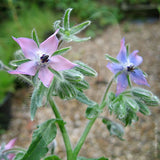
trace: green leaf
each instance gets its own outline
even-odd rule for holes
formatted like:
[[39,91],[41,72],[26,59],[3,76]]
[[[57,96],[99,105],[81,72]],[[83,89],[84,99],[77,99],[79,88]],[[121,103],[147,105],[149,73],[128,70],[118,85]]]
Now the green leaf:
[[14,58],[17,60],[23,60],[27,58],[25,57],[23,51],[20,49],[14,52]]
[[96,105],[90,106],[86,109],[86,114],[85,112],[86,118],[91,119],[96,118],[99,114],[100,113],[103,111],[100,109],[98,104],[94,104]]
[[116,136],[121,140],[123,140],[123,138],[122,138],[124,134],[124,129],[122,125],[118,123],[112,121],[108,119],[103,118],[102,121],[107,127],[107,128],[110,133],[110,135],[112,135]]
[[55,137],[56,137],[57,129],[55,124],[56,120],[52,119],[51,119],[47,121],[38,126],[38,129],[34,131],[32,138],[32,141],[27,151],[23,157],[19,160],[39,160],[46,155],[47,151],[48,153],[48,147],[47,149],[48,144],[52,142]]
[[63,19],[63,28],[64,26],[65,30],[68,30],[70,26],[69,23],[70,13],[72,10],[72,8],[68,8],[65,12]]
[[32,31],[32,38],[36,43],[39,48],[39,41],[36,30],[34,28]]
[[93,101],[88,98],[84,93],[77,90],[76,99],[82,103],[86,104],[91,106],[96,104],[97,103]]
[[10,65],[17,67],[18,66],[26,62],[29,62],[31,60],[27,59],[24,59],[20,60],[14,60],[10,61]]
[[82,157],[78,157],[78,159],[76,160],[109,160],[109,159],[104,157],[96,158],[88,158]]
[[87,76],[97,76],[97,72],[92,68],[80,61],[76,61],[73,63],[79,64],[73,68],[78,71],[84,75]]
[[72,27],[70,31],[70,34],[76,34],[80,32],[85,29],[85,28],[91,24],[91,21],[86,21],[82,23]]
[[127,44],[126,46],[127,56],[128,58],[129,54],[129,47],[131,47]]
[[58,21],[55,21],[53,25],[55,29],[56,30],[61,28],[60,25],[61,21],[60,20],[56,20]]
[[116,98],[115,93],[111,92],[109,92],[107,96],[107,98],[108,102],[107,100],[108,104],[112,104],[110,103]]
[[46,160],[62,160],[57,156],[55,155],[51,155],[45,158],[43,159]]
[[37,108],[42,106],[43,97],[45,96],[47,88],[46,90],[46,87],[40,82],[39,82],[36,87],[35,87],[33,92],[32,94],[31,101],[30,110],[31,116],[31,120],[34,120],[35,114],[37,110]]
[[109,60],[113,63],[120,63],[118,60],[107,54],[105,56],[107,60]]
[[67,48],[63,48],[54,52],[52,55],[53,56],[57,55],[61,55],[65,53],[66,52],[72,48],[70,47],[65,47]]
[[14,160],[22,160],[23,157],[25,153],[21,152],[18,152],[14,158]]
[[68,41],[71,41],[80,42],[86,41],[92,38],[90,37],[80,38],[74,35],[70,35],[69,37],[66,37]]
[[61,73],[51,68],[48,69],[57,77],[55,78],[62,79],[63,79],[62,75],[60,74]]

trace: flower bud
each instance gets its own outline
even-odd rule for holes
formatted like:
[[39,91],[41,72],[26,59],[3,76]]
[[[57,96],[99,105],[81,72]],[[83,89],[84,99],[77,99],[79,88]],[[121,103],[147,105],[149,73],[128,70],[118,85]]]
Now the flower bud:
[[137,112],[139,111],[139,107],[135,100],[131,98],[127,97],[123,97],[124,102],[132,111]]
[[150,91],[140,88],[133,88],[132,90],[132,94],[139,99],[143,101],[146,105],[151,106],[156,106],[160,104],[160,101],[158,97],[156,96]]
[[148,98],[149,98],[153,95],[152,92],[149,91],[141,88],[133,88],[131,91],[134,96],[145,99]]
[[82,62],[78,61],[74,62],[74,63],[78,64],[75,68],[75,70],[79,71],[81,73],[86,76],[93,76],[91,77],[96,76],[97,76],[97,72],[93,69],[87,65]]

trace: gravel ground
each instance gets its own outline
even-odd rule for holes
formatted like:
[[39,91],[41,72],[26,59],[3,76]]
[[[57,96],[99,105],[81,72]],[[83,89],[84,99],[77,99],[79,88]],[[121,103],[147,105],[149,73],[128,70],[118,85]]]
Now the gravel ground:
[[[130,51],[137,49],[139,50],[139,55],[143,56],[144,61],[141,67],[148,75],[148,81],[151,87],[150,89],[158,96],[160,97],[160,62],[160,32],[159,30],[160,22],[158,21],[151,24],[147,23],[125,23],[118,25],[109,27],[103,31],[103,34],[90,41],[77,44],[73,43],[71,52],[66,55],[70,60],[80,60],[92,66],[98,73],[98,78],[88,78],[91,88],[85,92],[92,99],[99,102],[104,91],[106,83],[108,82],[112,75],[112,73],[105,68],[107,62],[104,57],[104,53],[108,53],[115,57],[119,51],[121,38],[125,36],[126,42],[130,44]],[[97,119],[89,134],[85,143],[80,152],[80,156],[94,158],[103,156],[107,157],[111,160],[156,160],[160,159],[160,115],[159,117],[160,110],[158,106],[154,108],[150,108],[152,113],[151,116],[146,117],[140,114],[140,120],[131,126],[125,128],[125,141],[121,141],[117,138],[109,135],[108,131],[102,123],[101,119]],[[7,141],[12,138],[17,137],[17,146],[29,147],[28,146],[31,139],[32,132],[36,125],[50,118],[54,118],[49,107],[41,108],[37,111],[36,120],[32,122],[30,120],[29,107],[29,100],[31,89],[23,89],[18,91],[17,91],[14,97],[12,109],[12,119],[9,130],[5,134],[0,137],[1,141],[3,140]],[[57,98],[56,100],[63,117],[67,124],[67,128],[74,147],[84,128],[87,121],[84,117],[86,106],[74,100],[64,102]],[[57,146],[55,153],[65,160],[65,148],[59,130],[56,138],[57,142]],[[105,111],[104,115],[108,115],[108,111]]]

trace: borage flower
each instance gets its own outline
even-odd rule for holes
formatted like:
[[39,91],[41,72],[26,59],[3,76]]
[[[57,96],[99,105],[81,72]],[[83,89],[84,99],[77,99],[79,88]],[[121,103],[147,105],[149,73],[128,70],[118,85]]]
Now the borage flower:
[[25,38],[12,38],[18,43],[22,50],[26,59],[27,59],[31,60],[22,64],[15,70],[9,71],[10,74],[24,74],[34,76],[37,72],[38,70],[38,76],[44,85],[44,86],[49,87],[52,81],[54,76],[52,72],[50,71],[48,67],[49,67],[57,71],[67,70],[72,68],[77,65],[73,63],[63,57],[59,55],[52,56],[55,51],[56,51],[58,46],[58,42],[59,42],[56,36],[58,29],[56,32],[38,46],[34,40],[33,39]]
[[117,78],[117,94],[119,94],[124,91],[127,87],[128,85],[128,81],[127,76],[129,76],[131,80],[135,83],[139,85],[145,85],[149,86],[142,71],[138,68],[137,67],[142,63],[143,59],[142,57],[137,55],[138,51],[138,50],[133,51],[130,55],[127,55],[127,50],[125,44],[125,40],[124,37],[121,41],[121,48],[119,54],[117,56],[117,61],[118,59],[119,63],[113,63],[115,62],[110,63],[110,61],[107,65],[107,69],[108,67],[114,74],[118,74],[116,73],[121,72],[121,73]]
[[[8,159],[8,160],[12,160],[14,158],[15,154],[13,153],[9,153],[9,155],[6,151],[13,148],[15,144],[16,140],[16,138],[13,139],[8,142],[9,143],[5,145],[4,148],[1,148],[0,146],[0,151],[1,149],[0,153],[1,151],[2,155],[0,155],[0,157],[4,157],[2,156],[9,158]],[[0,159],[3,160],[4,160],[4,158]],[[4,154],[5,155],[3,155],[3,154]]]

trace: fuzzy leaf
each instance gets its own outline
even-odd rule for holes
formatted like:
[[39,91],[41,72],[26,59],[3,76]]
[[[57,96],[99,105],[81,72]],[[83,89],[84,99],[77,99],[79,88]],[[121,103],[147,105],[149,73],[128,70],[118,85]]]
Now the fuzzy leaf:
[[59,20],[58,20],[54,22],[53,26],[56,30],[61,28],[60,25],[61,21]]
[[10,61],[10,65],[17,67],[18,66],[26,62],[29,62],[31,60],[27,59],[24,59],[20,60],[14,60]]
[[62,160],[57,156],[55,155],[51,155],[45,158],[43,159],[46,160]]
[[68,30],[70,26],[69,27],[69,22],[70,14],[72,10],[72,8],[68,8],[65,12],[63,20],[63,28],[64,26],[65,30]]
[[91,21],[86,21],[82,23],[72,27],[70,31],[70,34],[76,34],[80,32],[85,29],[89,24],[90,26]]
[[65,53],[66,52],[72,48],[70,47],[65,47],[67,48],[63,48],[54,52],[52,55],[53,56],[57,55],[61,55]]
[[14,158],[14,160],[22,160],[23,157],[25,153],[21,152],[18,152]]
[[91,106],[96,104],[97,103],[93,101],[88,98],[83,92],[77,91],[76,99],[82,103],[86,104]]
[[84,75],[87,76],[97,76],[97,72],[92,68],[80,61],[76,61],[73,63],[78,64],[78,65],[73,68],[78,71]]
[[18,160],[39,160],[43,157],[44,157],[47,152],[48,152],[48,147],[47,149],[48,144],[52,142],[55,137],[56,137],[57,129],[55,124],[56,120],[52,119],[51,119],[47,121],[38,126],[38,129],[34,131],[32,138],[32,142],[29,147],[27,151],[24,156],[20,159]]
[[37,108],[42,106],[42,104],[43,98],[46,93],[46,88],[40,81],[38,85],[37,83],[37,85],[34,89],[33,93],[32,94],[31,101],[30,110],[31,116],[31,120],[34,120],[35,114],[37,110]]
[[34,28],[32,31],[32,38],[36,43],[39,48],[39,41],[36,30]]
[[108,119],[103,118],[102,121],[107,127],[107,128],[110,133],[110,135],[112,135],[116,136],[121,140],[123,140],[123,138],[122,138],[124,134],[124,129],[122,125],[118,123],[112,121]]
[[63,79],[61,74],[57,71],[51,68],[48,69],[55,75],[53,76],[55,76],[59,79]]
[[105,56],[107,60],[109,60],[113,63],[120,63],[118,60],[107,54]]
[[94,104],[96,105],[90,106],[86,109],[86,113],[85,113],[87,118],[90,119],[96,118],[99,114],[100,113],[103,111],[99,108],[98,104]]
[[81,42],[86,41],[92,38],[90,37],[80,38],[74,35],[70,35],[68,38],[69,41]]

